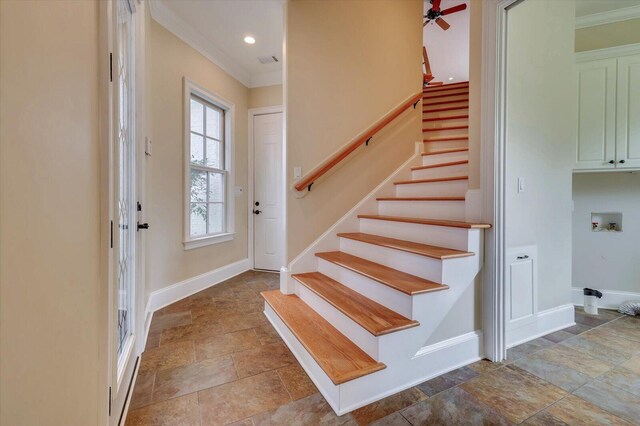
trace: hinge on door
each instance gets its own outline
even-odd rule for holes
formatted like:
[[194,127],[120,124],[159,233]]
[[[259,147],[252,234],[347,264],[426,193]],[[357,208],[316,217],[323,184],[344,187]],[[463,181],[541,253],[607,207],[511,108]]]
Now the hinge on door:
[[110,221],[110,248],[113,248],[113,221]]
[[113,388],[109,387],[109,393],[108,408],[108,412],[109,416],[111,416],[112,402],[112,389]]
[[142,211],[142,206],[140,202],[138,200],[137,205],[137,210],[138,212]]
[[110,71],[109,69],[110,77],[110,82],[111,82],[114,80],[112,79],[113,75],[113,66],[112,53],[110,53],[110,59],[109,57],[110,65],[109,63]]

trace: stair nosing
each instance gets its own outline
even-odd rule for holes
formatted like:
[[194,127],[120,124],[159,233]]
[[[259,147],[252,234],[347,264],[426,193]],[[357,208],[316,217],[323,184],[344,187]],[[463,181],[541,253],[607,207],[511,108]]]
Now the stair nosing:
[[429,103],[425,103],[423,100],[423,108],[427,106],[440,105],[448,104],[465,102],[469,102],[469,99],[467,98],[465,99],[456,100],[450,101],[442,101]]
[[456,115],[452,116],[435,117],[431,118],[423,118],[423,122],[445,121],[450,120],[461,120],[468,119],[470,115]]
[[430,183],[443,182],[452,181],[467,180],[470,178],[467,176],[455,176],[451,177],[447,177],[427,179],[410,180],[404,181],[400,181],[394,182],[394,185],[406,185],[413,184]]
[[436,168],[447,167],[451,166],[468,164],[468,160],[459,160],[461,161],[457,161],[442,163],[430,165],[427,165],[412,167],[411,170],[414,171],[432,169]]
[[[434,99],[441,98],[458,96],[469,95],[469,91],[467,89],[466,91],[458,93],[444,94],[433,96],[428,95],[432,92],[429,92],[423,93],[423,99]],[[463,90],[469,88],[461,87],[457,90]],[[453,90],[455,89],[450,89]]]
[[[419,322],[415,320],[411,320],[384,306],[351,289],[343,284],[319,272],[312,273],[294,274],[291,276],[302,285],[324,300],[344,315],[349,318],[372,335],[377,337],[414,327],[419,326]],[[302,277],[300,277],[306,274],[318,274],[338,284],[346,289],[350,292],[358,293],[363,298],[367,299],[371,302],[382,307],[383,308],[400,316],[409,322],[406,325],[378,331],[372,329],[362,321],[359,321],[357,317],[347,310],[342,307],[329,297],[310,284],[303,282]],[[359,308],[365,314],[368,310],[364,306],[360,305]]]
[[356,216],[360,219],[378,220],[425,225],[430,226],[435,226],[452,227],[464,229],[486,229],[491,228],[491,225],[487,224],[467,222],[463,221],[454,221],[439,219],[434,219],[416,218],[395,216],[375,215],[363,215],[365,214]]
[[[357,374],[333,376],[328,373],[323,365],[323,362],[316,356],[315,351],[312,350],[298,332],[291,328],[288,322],[279,312],[277,308],[272,305],[265,294],[270,293],[270,291],[263,291],[261,294],[266,303],[270,305],[272,309],[307,352],[314,360],[332,382],[335,386],[357,379],[384,369],[387,367],[384,363],[375,360],[360,348],[346,336],[340,332],[321,316],[317,312],[312,311],[325,321],[334,329],[348,340],[360,351],[370,358],[374,362],[369,368],[357,370]],[[303,303],[304,303],[297,295],[292,295],[289,297],[295,297]],[[280,290],[271,290],[275,292]]]
[[467,106],[453,107],[445,108],[441,108],[430,110],[426,109],[423,105],[423,114],[428,113],[442,112],[449,111],[458,110],[469,109],[469,108],[468,104]]
[[464,135],[460,136],[445,137],[437,138],[433,138],[423,139],[423,143],[435,142],[439,142],[460,141],[468,141],[469,139],[468,135]]
[[457,149],[453,149],[436,151],[432,152],[425,152],[421,153],[421,156],[429,156],[436,155],[453,153],[462,152],[468,152],[470,148],[459,148]]
[[422,202],[431,201],[457,202],[462,202],[466,201],[464,197],[380,197],[375,199],[378,201],[418,201]]
[[435,91],[433,92],[448,90],[453,90],[460,87],[470,86],[470,82],[457,82],[459,83],[454,83],[446,84],[435,86],[428,86],[425,88],[423,88],[423,92],[428,92]]
[[422,132],[432,132],[441,131],[456,130],[467,129],[470,127],[467,125],[462,125],[460,126],[453,126],[437,128],[423,128]]
[[[442,261],[450,259],[469,257],[474,255],[475,253],[471,252],[467,252],[459,250],[425,244],[402,240],[370,234],[362,233],[338,233],[337,236],[340,237],[362,242],[362,243],[375,245],[391,249],[405,252]],[[445,255],[438,255],[421,252],[407,248],[397,247],[399,246],[383,245],[381,242],[377,243],[369,242],[358,239],[353,236],[354,234],[371,236],[384,239],[415,244],[427,247],[433,247],[433,248],[450,250],[456,252],[455,254]]]
[[[388,287],[410,296],[427,293],[435,292],[448,289],[448,285],[439,283],[409,274],[405,272],[358,257],[350,254],[337,251],[338,252],[320,252],[315,254],[317,257],[370,279]],[[391,282],[373,274],[369,274],[358,268],[347,263],[330,259],[326,256],[333,253],[340,253],[357,259],[366,262],[373,264],[384,269],[392,270],[399,273],[416,278],[417,279],[440,287],[413,291],[407,290]]]

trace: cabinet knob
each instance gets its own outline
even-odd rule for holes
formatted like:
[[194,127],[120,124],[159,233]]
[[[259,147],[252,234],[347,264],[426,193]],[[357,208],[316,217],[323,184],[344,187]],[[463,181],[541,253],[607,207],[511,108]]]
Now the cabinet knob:
[[619,163],[624,164],[625,162],[625,160],[620,160]]
[[611,160],[607,163],[611,164],[615,164],[615,161],[613,160]]

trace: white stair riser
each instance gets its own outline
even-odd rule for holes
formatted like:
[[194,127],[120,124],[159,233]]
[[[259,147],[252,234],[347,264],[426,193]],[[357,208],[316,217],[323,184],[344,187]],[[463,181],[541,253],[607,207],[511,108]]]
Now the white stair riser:
[[341,283],[346,286],[372,300],[408,318],[412,318],[412,296],[408,295],[360,274],[318,257],[318,271]]
[[340,250],[347,253],[414,275],[442,284],[442,263],[439,259],[435,259],[407,252],[366,243],[345,238],[340,238]]
[[[459,108],[461,109],[456,109],[441,111],[433,111],[437,109],[436,107],[431,108],[431,112],[428,109],[423,112],[423,118],[446,117],[450,116],[467,115],[469,114],[468,107],[469,106],[457,107],[453,104],[452,108]],[[441,109],[449,108],[449,105],[443,105]]]
[[464,221],[465,217],[465,206],[464,201],[379,201],[378,210],[380,215],[389,216],[411,217],[452,220]]
[[[451,141],[424,141],[424,152],[432,152],[440,150],[456,149],[461,148],[468,148],[468,140],[455,140]],[[425,136],[425,140],[429,140],[429,136]]]
[[469,90],[469,87],[462,87],[458,88],[452,88],[449,90],[428,90],[425,92],[423,92],[423,98],[432,98],[435,96],[442,96],[455,94],[457,95],[464,94],[468,94]]
[[396,185],[396,197],[419,197],[442,196],[462,197],[465,196],[468,186],[468,181],[466,180],[454,180],[437,182],[402,184]]
[[460,228],[426,225],[401,222],[388,221],[369,219],[360,219],[360,232],[365,233],[421,243],[465,251],[477,252],[479,248],[470,246],[469,230],[464,228]]
[[456,126],[464,126],[468,125],[468,119],[464,118],[458,118],[460,119],[441,120],[433,121],[429,121],[423,122],[423,129],[430,129],[443,127]]
[[468,151],[462,151],[460,152],[456,152],[446,153],[434,155],[422,156],[422,165],[428,166],[429,165],[439,164],[449,162],[457,161],[468,160]]
[[298,282],[297,285],[297,292],[300,298],[334,327],[374,359],[378,360],[379,353],[378,348],[379,346],[378,337],[373,335],[310,289]]
[[412,170],[412,178],[417,180],[422,179],[430,179],[435,178],[446,177],[461,176],[468,175],[468,164],[460,164],[424,169]]
[[442,127],[452,127],[450,126],[440,126],[433,128],[439,130],[423,131],[424,139],[434,138],[449,137],[459,136],[467,134],[468,130],[467,128],[447,129]]
[[[453,94],[447,94],[447,96],[440,97],[436,98],[427,96],[426,98],[423,98],[423,105],[427,105],[431,103],[438,103],[442,102],[457,101],[469,99],[469,95],[466,93],[462,93],[458,92]],[[435,94],[432,96],[440,96],[444,94],[439,95]]]

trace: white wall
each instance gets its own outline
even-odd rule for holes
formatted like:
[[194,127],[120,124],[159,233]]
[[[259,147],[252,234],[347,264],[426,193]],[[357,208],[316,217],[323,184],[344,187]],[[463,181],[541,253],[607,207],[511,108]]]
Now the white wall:
[[[580,173],[573,176],[573,199],[575,208],[573,214],[573,287],[587,287],[599,289],[640,293],[640,173]],[[591,212],[621,212],[623,216],[623,233],[591,232]]]
[[[441,10],[463,3],[467,4],[468,9],[443,17],[451,26],[446,32],[434,23],[427,24],[423,32],[423,43],[427,48],[431,69],[436,81],[442,81],[446,83],[451,83],[469,80],[469,47],[470,13],[470,0],[442,0],[441,5]],[[432,7],[429,2],[424,1],[424,14]],[[448,79],[453,76],[453,80]]]
[[[508,11],[507,84],[507,109],[506,238],[508,248],[529,245],[538,245],[538,307],[540,311],[570,303],[572,238],[572,170],[575,145],[575,115],[576,107],[574,49],[574,1],[526,0]],[[517,177],[525,177],[525,193],[517,193]],[[542,32],[540,22],[545,22]]]

